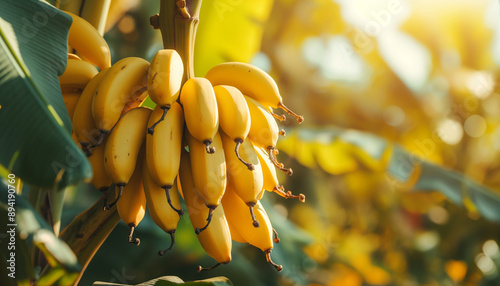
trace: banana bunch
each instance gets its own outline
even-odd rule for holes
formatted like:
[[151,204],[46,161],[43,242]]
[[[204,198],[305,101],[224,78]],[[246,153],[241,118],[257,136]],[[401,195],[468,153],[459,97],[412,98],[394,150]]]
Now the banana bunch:
[[[74,20],[70,30],[69,44],[78,54],[68,53],[68,67],[60,79],[61,90],[73,123],[73,138],[87,156],[94,170],[92,184],[106,197],[104,209],[108,210],[116,206],[121,219],[130,227],[128,242],[139,245],[140,240],[134,237],[134,231],[145,215],[146,207],[155,224],[170,235],[170,247],[158,252],[162,256],[174,246],[176,226],[184,213],[179,195],[182,197],[198,240],[203,248],[218,263],[208,268],[199,267],[198,271],[206,270],[231,261],[232,240],[251,244],[263,250],[267,261],[279,271],[283,268],[271,260],[272,243],[280,242],[260,201],[266,191],[274,192],[285,198],[295,198],[305,202],[304,194],[294,195],[279,183],[276,169],[290,175],[294,172],[278,161],[276,145],[280,136],[285,136],[284,131],[279,129],[277,120],[284,120],[285,116],[274,113],[273,109],[281,108],[301,122],[303,118],[289,110],[283,103],[277,85],[269,75],[255,66],[237,62],[221,64],[212,68],[204,77],[195,77],[183,82],[184,64],[176,50],[166,49],[158,51],[151,62],[135,57],[124,58],[111,65],[109,49],[101,35],[88,22],[70,13]],[[157,105],[154,109],[141,105],[148,97]]]

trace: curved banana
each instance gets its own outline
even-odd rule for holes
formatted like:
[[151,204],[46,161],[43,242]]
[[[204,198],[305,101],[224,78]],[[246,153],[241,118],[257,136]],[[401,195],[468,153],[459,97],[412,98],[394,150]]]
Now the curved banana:
[[95,188],[104,193],[109,189],[112,183],[111,179],[108,175],[105,169],[105,165],[104,158],[105,148],[108,137],[107,134],[103,139],[103,143],[99,146],[95,147],[89,155],[88,158],[93,170],[93,176],[91,182]]
[[290,169],[286,169],[282,164],[277,161],[275,155],[279,152],[275,147],[280,134],[284,137],[284,130],[280,131],[275,120],[269,111],[261,104],[252,98],[245,96],[249,109],[251,118],[251,127],[248,136],[254,145],[259,147],[263,147],[269,152],[269,156],[274,165],[279,169],[290,175],[294,172]]
[[162,108],[157,105],[151,115],[148,122],[148,126],[155,122],[159,122],[153,134],[146,137],[146,159],[149,173],[155,183],[164,189],[167,196],[168,202],[173,209],[178,212],[179,216],[183,214],[182,209],[176,208],[172,205],[169,195],[169,191],[172,187],[179,170],[182,144],[182,140],[184,125],[184,117],[182,107],[175,101],[171,107],[164,120],[158,121],[164,113]]
[[147,123],[153,109],[146,107],[139,107],[129,111],[123,115],[111,132],[106,143],[104,160],[105,170],[114,183],[119,189],[119,193],[114,202],[109,204],[105,201],[105,208],[110,209],[119,199],[124,187],[128,182],[134,171],[139,153],[141,147],[145,141]]
[[75,91],[73,92],[63,92],[62,94],[63,100],[67,110],[69,117],[72,118],[75,110],[75,108],[81,95],[81,92]]
[[193,156],[190,151],[189,155],[184,149],[182,151],[179,178],[178,183],[179,189],[184,199],[191,222],[201,245],[205,252],[217,261],[217,264],[209,268],[198,267],[198,272],[204,270],[213,269],[221,264],[225,264],[231,262],[231,250],[232,246],[230,230],[225,216],[224,209],[220,206],[215,209],[212,214],[212,221],[202,233],[195,231],[204,226],[206,221],[206,208],[202,199],[197,195],[196,188],[194,184],[194,175],[192,165],[189,157]]
[[289,114],[295,117],[300,124],[303,120],[303,117],[296,114],[284,105],[277,84],[271,76],[261,69],[253,65],[239,62],[227,62],[215,66],[206,73],[205,77],[214,85],[228,85],[236,87],[244,94],[253,98],[265,106],[268,106],[274,108],[280,108],[284,110]]
[[[131,229],[128,238],[128,242],[136,245],[140,245],[140,239],[133,237],[134,230],[144,217],[146,208],[146,198],[143,183],[143,167],[144,147],[142,147],[138,157],[135,169],[128,183],[124,187],[120,200],[116,203],[119,216],[126,224]],[[119,195],[119,191],[117,189],[117,196]]]
[[[157,226],[170,235],[171,239],[171,245],[165,250],[159,250],[158,254],[162,256],[173,247],[175,239],[175,233],[180,217],[174,208],[180,209],[180,202],[178,192],[176,185],[172,186],[167,192],[171,201],[169,203],[165,194],[165,190],[154,182],[148,170],[147,163],[144,161],[143,170],[143,181],[149,214]],[[169,205],[175,206],[173,208]]]
[[206,152],[211,153],[215,152],[214,146],[210,146],[218,130],[219,124],[218,107],[214,91],[212,86],[208,80],[204,78],[191,78],[183,85],[180,96],[180,101],[184,109],[185,121],[188,129],[194,138],[206,145]]
[[[281,196],[285,198],[298,198],[301,202],[305,202],[305,195],[301,194],[297,195],[293,195],[291,191],[285,192],[283,186],[279,182],[273,162],[269,158],[269,156],[264,149],[260,147],[254,146],[259,159],[259,161],[262,167],[263,177],[263,188],[270,192],[274,192]],[[258,200],[260,200],[265,193],[263,191]]]
[[65,92],[79,90],[83,90],[91,79],[98,73],[98,70],[91,64],[85,61],[80,60],[76,59],[68,59],[67,65],[65,70],[63,74],[59,77],[59,81],[62,91]]
[[84,151],[86,152],[88,157],[90,154],[88,149],[91,145],[95,145],[99,142],[100,132],[98,129],[92,116],[92,103],[96,89],[109,69],[104,69],[95,76],[89,82],[85,87],[75,108],[75,110],[72,118],[73,130]]
[[172,105],[178,98],[181,87],[184,71],[183,61],[175,49],[164,49],[158,51],[151,61],[148,74],[147,85],[151,100],[164,111],[161,117],[148,128],[148,133],[153,134],[155,126],[165,118],[165,115]]
[[186,137],[189,148],[191,167],[192,165],[193,182],[195,187],[195,191],[209,209],[209,213],[205,227],[197,229],[197,233],[203,231],[210,223],[211,215],[220,203],[226,187],[226,163],[221,138],[218,132],[215,134],[212,145],[221,151],[213,154],[208,154],[205,150],[205,145],[197,140],[186,131]]
[[259,223],[255,218],[253,209],[263,191],[263,177],[262,168],[255,150],[249,139],[246,139],[242,144],[240,148],[240,155],[245,161],[249,162],[254,166],[253,170],[249,170],[243,165],[239,161],[235,153],[233,152],[231,147],[233,142],[230,137],[223,133],[221,134],[224,152],[226,160],[228,182],[228,186],[230,183],[237,194],[245,203],[249,209],[255,227],[259,227]]
[[101,71],[111,66],[111,56],[108,44],[98,31],[88,22],[84,19],[70,12],[65,12],[73,18],[73,22],[70,28],[68,38],[68,44],[80,54],[84,58],[94,65],[98,66]]
[[92,114],[96,124],[102,133],[108,133],[118,121],[127,102],[139,91],[146,86],[146,81],[149,64],[146,60],[136,57],[128,57],[116,62],[108,71],[97,88],[92,104]]
[[[251,118],[249,108],[243,95],[237,88],[230,86],[220,85],[218,86],[214,86],[214,90],[217,102],[219,114],[219,124],[221,129],[232,139],[235,144],[234,151],[239,160],[246,165],[249,170],[253,169],[252,164],[245,161],[239,155],[239,147],[246,138],[250,130]],[[230,148],[229,144],[224,148]]]
[[224,208],[227,220],[243,240],[265,252],[267,261],[279,271],[282,271],[282,266],[274,263],[271,259],[270,255],[274,245],[273,243],[275,239],[274,232],[270,221],[265,211],[260,202],[255,205],[255,216],[259,221],[261,225],[257,228],[253,227],[250,223],[253,219],[251,215],[245,210],[246,206],[245,202],[237,195],[234,188],[229,183],[222,201],[222,205]]

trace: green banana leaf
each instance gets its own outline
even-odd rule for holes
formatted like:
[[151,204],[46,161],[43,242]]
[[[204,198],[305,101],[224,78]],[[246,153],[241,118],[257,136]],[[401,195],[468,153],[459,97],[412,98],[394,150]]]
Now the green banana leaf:
[[195,46],[194,64],[196,76],[204,76],[211,67],[224,62],[231,61],[249,62],[252,58],[260,49],[265,24],[270,14],[274,1],[272,0],[256,0],[252,1],[204,1],[201,7],[200,16],[200,23],[197,32]]
[[33,0],[26,1],[6,0],[0,2],[0,148],[0,164],[7,168],[20,177],[27,183],[46,188],[51,188],[55,186],[59,189],[91,177],[92,173],[90,165],[83,154],[71,139],[71,121],[64,104],[57,77],[64,71],[67,61],[67,37],[72,18],[43,1]]
[[[2,217],[7,218],[3,223],[0,228],[1,233],[8,234],[8,242],[12,242],[13,248],[8,247],[7,242],[2,249],[3,258],[10,258],[13,252],[15,255],[14,265],[5,259],[1,259],[8,262],[7,267],[14,266],[15,278],[17,285],[24,285],[30,281],[38,278],[39,285],[51,285],[58,280],[61,286],[71,284],[77,277],[81,269],[76,257],[66,243],[54,235],[53,231],[47,223],[31,206],[23,197],[19,196],[15,193],[15,185],[3,178],[0,184],[0,212]],[[46,272],[38,273],[31,263],[30,258],[29,250],[32,245],[38,248],[44,256],[50,267]],[[2,285],[9,285],[9,281],[0,281]],[[4,274],[1,279],[11,279]]]
[[[174,276],[166,276],[158,278],[143,283],[137,284],[134,286],[172,286],[176,285],[195,286],[231,286],[233,285],[230,280],[224,277],[216,277],[208,279],[189,282],[184,282],[181,278]],[[133,285],[121,284],[110,283],[104,282],[96,282],[92,285],[97,286],[133,286]]]
[[[459,206],[464,206],[465,202],[470,202],[482,216],[489,220],[500,222],[500,193],[476,181],[462,173],[428,162],[407,151],[401,146],[369,133],[334,127],[324,127],[322,128],[298,128],[288,130],[286,137],[278,141],[278,149],[296,159],[300,163],[311,168],[318,167],[334,175],[347,173],[361,166],[373,171],[385,171],[388,184],[396,189],[418,192],[438,191],[444,195],[452,202]],[[329,148],[334,151],[324,153]]]

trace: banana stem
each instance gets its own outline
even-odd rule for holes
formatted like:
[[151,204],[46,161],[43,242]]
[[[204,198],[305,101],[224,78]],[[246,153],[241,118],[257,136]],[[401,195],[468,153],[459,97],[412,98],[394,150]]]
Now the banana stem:
[[140,245],[140,239],[138,238],[134,238],[133,236],[135,229],[136,225],[132,223],[130,225],[129,223],[130,231],[128,238],[128,241],[129,243],[137,245],[137,246]]
[[148,129],[148,134],[153,135],[155,127],[161,122],[164,120],[167,113],[171,106],[169,105],[167,106],[162,106],[161,108],[163,111],[161,118],[150,127]]
[[169,247],[167,249],[163,250],[159,250],[158,253],[159,256],[162,256],[170,250],[172,249],[175,242],[175,230],[171,230],[173,231],[169,231],[168,234],[170,235],[171,239],[171,243]]
[[111,2],[111,0],[85,0],[82,6],[81,10],[81,14],[80,16],[86,20],[94,26],[99,32],[102,36],[104,34],[106,25],[107,18]]
[[195,232],[197,235],[199,234],[208,227],[212,219],[213,213],[215,209],[214,205],[209,207],[209,212],[208,216],[206,220],[207,222],[205,226],[201,228],[195,228]]
[[211,270],[221,265],[221,263],[216,263],[216,264],[210,267],[204,268],[202,266],[198,266],[197,273],[198,271],[198,273],[202,271]]
[[199,16],[202,0],[179,0],[175,1],[167,0],[161,0],[160,5],[159,22],[159,28],[161,32],[164,46],[165,49],[174,49],[178,52],[182,59],[184,64],[184,72],[183,83],[194,76],[194,48],[196,32],[199,21]]
[[166,191],[166,193],[167,201],[172,209],[177,212],[179,216],[182,216],[184,214],[184,210],[182,209],[178,209],[173,206],[170,195],[170,188],[171,190],[172,186],[167,186],[162,188]]
[[237,157],[243,164],[247,166],[248,170],[253,171],[254,169],[254,168],[253,164],[247,162],[240,157],[239,150],[240,145],[244,142],[243,141],[241,138],[237,138],[233,141],[236,143],[235,150],[235,152]]

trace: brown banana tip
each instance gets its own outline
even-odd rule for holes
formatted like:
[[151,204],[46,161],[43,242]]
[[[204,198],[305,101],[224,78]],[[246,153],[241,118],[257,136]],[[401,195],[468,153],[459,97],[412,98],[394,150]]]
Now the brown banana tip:
[[284,102],[279,102],[278,105],[278,107],[284,110],[289,114],[293,116],[297,119],[297,121],[299,124],[303,122],[304,120],[303,116],[299,115],[298,115],[291,110],[282,103]]
[[306,198],[304,194],[299,194],[299,201],[300,201],[304,203]]
[[201,233],[203,230],[207,229],[210,224],[210,223],[212,219],[213,213],[216,207],[214,206],[209,206],[209,213],[206,220],[207,222],[205,226],[200,229],[201,228],[195,228],[195,232],[197,235]]
[[130,232],[128,238],[128,242],[132,244],[134,244],[138,246],[140,245],[140,239],[138,238],[133,238],[133,234],[135,230],[136,225],[134,224],[129,224],[130,230]]
[[254,208],[255,204],[256,203],[248,203],[249,208],[252,220],[252,225],[256,228],[260,227],[260,224],[258,220],[256,219],[253,208]]
[[243,139],[239,138],[237,138],[233,141],[237,144],[236,145],[234,150],[237,157],[248,169],[248,170],[253,171],[254,169],[254,168],[253,164],[247,162],[243,159],[240,156],[239,152],[239,148],[243,141]]
[[203,145],[204,143],[206,147],[206,151],[208,154],[212,154],[215,153],[216,149],[214,148],[216,147],[210,146],[212,144],[212,140],[208,139],[203,141]]
[[148,134],[153,135],[155,127],[164,120],[167,113],[170,108],[169,104],[168,106],[162,106],[161,108],[163,111],[161,118],[150,127],[147,130]]
[[292,168],[288,168],[287,172],[286,170],[287,175],[291,176],[292,174],[293,176],[293,172]]
[[173,206],[170,195],[170,189],[172,188],[171,184],[170,186],[166,186],[162,187],[165,191],[167,199],[167,201],[171,208],[178,213],[179,216],[182,216],[184,214],[184,210],[182,208],[178,209],[177,208]]
[[279,135],[281,135],[283,137],[287,136],[286,135],[286,131],[283,129],[281,129],[279,133]]
[[198,266],[197,271],[198,273],[202,271],[211,270],[221,265],[221,263],[216,263],[216,264],[210,267],[206,268],[204,268],[200,266]]
[[150,25],[155,29],[159,29],[159,14],[154,14],[156,15],[152,15],[149,19]]
[[278,120],[282,121],[286,120],[286,116],[284,115],[278,115],[274,113],[272,113],[273,117],[277,119]]
[[167,249],[158,251],[158,255],[162,256],[166,253],[173,248],[175,241],[175,230],[171,231],[169,231],[168,234],[170,235],[171,241],[170,245]]
[[267,262],[271,264],[271,265],[275,267],[275,269],[279,272],[281,272],[283,269],[282,265],[279,265],[273,262],[270,255],[272,250],[273,249],[270,249],[265,251],[266,257]]
[[280,243],[280,239],[279,239],[277,231],[273,228],[272,229],[274,236],[274,242],[276,243]]

